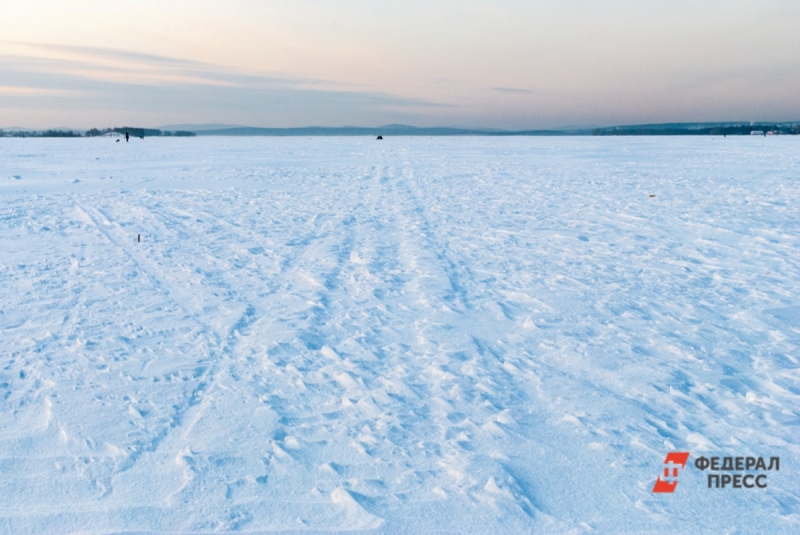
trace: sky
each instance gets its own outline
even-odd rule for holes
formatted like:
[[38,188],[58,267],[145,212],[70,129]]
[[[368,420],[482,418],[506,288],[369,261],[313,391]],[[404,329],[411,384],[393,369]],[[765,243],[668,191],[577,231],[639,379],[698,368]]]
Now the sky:
[[674,122],[725,121],[800,121],[800,0],[219,0],[2,0],[0,23],[0,127],[75,128],[217,123],[265,127],[414,125],[527,129]]

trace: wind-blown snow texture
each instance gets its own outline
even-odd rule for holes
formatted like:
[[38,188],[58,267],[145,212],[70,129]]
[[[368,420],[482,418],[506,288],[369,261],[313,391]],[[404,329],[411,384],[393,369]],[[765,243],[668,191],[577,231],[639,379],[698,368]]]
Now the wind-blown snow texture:
[[[69,533],[262,531],[371,531],[379,533],[800,533],[800,210],[800,153],[796,138],[542,138],[248,139],[0,140],[0,533]],[[769,472],[767,490],[706,489],[705,475],[691,464],[699,455],[781,456],[781,470]],[[668,451],[692,452],[675,495],[650,492]]]

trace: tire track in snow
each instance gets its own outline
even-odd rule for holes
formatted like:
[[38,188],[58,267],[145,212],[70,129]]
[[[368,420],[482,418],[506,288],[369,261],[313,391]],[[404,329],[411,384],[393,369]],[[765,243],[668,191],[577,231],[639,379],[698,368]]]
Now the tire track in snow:
[[[425,460],[422,466],[429,465],[449,477],[435,476],[436,492],[461,494],[466,493],[476,499],[509,499],[525,517],[534,514],[535,507],[527,493],[499,462],[472,452],[472,442],[489,442],[513,432],[514,421],[500,405],[487,412],[482,395],[497,397],[498,391],[512,392],[511,396],[520,396],[519,386],[511,382],[501,385],[493,383],[484,367],[498,357],[486,351],[486,347],[464,330],[461,320],[473,313],[470,294],[455,272],[455,265],[447,257],[447,251],[435,237],[417,194],[413,194],[412,175],[405,168],[398,173],[391,169],[381,179],[384,199],[390,201],[377,212],[392,214],[396,238],[383,233],[380,240],[397,242],[395,253],[403,265],[399,271],[410,275],[400,291],[410,308],[407,319],[399,311],[390,320],[407,328],[414,357],[398,356],[392,364],[404,366],[411,383],[405,385],[409,391],[416,393],[415,401],[405,398],[424,417],[410,421],[398,420],[407,427],[411,436],[438,436],[443,449],[435,448],[434,463]],[[412,459],[417,456],[413,444],[403,446]],[[468,354],[477,350],[480,356],[467,363]],[[469,393],[462,390],[467,383],[478,390]],[[429,270],[433,266],[440,266],[441,272]],[[463,400],[463,394],[470,396],[471,400]],[[454,367],[454,373],[445,370]],[[479,426],[474,420],[482,420]]]
[[[158,289],[182,312],[183,316],[195,322],[200,329],[195,338],[206,340],[207,355],[203,355],[203,373],[193,376],[196,386],[187,393],[182,403],[173,405],[173,411],[167,426],[146,441],[140,441],[138,448],[128,454],[124,462],[120,463],[109,477],[110,481],[105,484],[110,488],[107,494],[111,494],[114,482],[119,480],[123,473],[138,469],[137,465],[145,456],[150,455],[174,457],[185,448],[184,441],[205,410],[218,385],[218,374],[233,357],[240,333],[244,333],[259,319],[253,306],[248,304],[245,311],[236,323],[229,329],[225,338],[221,338],[214,328],[199,319],[198,315],[188,311],[181,301],[176,300],[175,296],[182,293],[166,283],[164,277],[156,274],[159,270],[144,258],[136,256],[118,244],[117,249],[148,277],[154,287]],[[126,237],[101,209],[85,209],[95,226],[111,244],[125,243]],[[165,448],[170,451],[158,453]]]

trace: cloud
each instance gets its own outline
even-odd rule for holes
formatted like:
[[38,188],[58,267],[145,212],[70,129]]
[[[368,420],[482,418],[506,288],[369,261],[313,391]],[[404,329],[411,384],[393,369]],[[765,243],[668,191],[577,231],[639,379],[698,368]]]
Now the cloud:
[[[0,72],[4,73],[3,85],[0,89],[0,108],[13,110],[17,121],[30,122],[24,112],[49,113],[59,122],[75,121],[65,117],[63,110],[69,109],[71,118],[81,113],[83,126],[94,126],[100,116],[131,117],[131,122],[146,117],[162,116],[158,123],[167,121],[238,122],[260,126],[296,126],[300,124],[369,124],[379,117],[389,119],[399,115],[412,116],[421,110],[435,108],[447,109],[448,105],[423,99],[407,98],[385,93],[360,90],[345,85],[323,80],[242,73],[211,64],[168,57],[89,47],[0,42]],[[60,109],[63,119],[56,119]]]
[[[218,66],[200,62],[161,56],[92,47],[3,42],[0,48],[0,58],[5,72],[9,72],[71,76],[81,79],[139,85],[176,84],[230,86],[246,83],[247,76],[229,72]],[[259,77],[264,81],[273,84],[297,83],[300,81],[268,77]]]
[[498,87],[494,87],[490,90],[494,91],[507,94],[526,94],[530,95],[539,94],[543,93],[540,91],[530,89],[516,88]]
[[77,94],[77,92],[73,92],[68,90],[36,87],[14,86],[0,86],[0,96],[11,97],[30,97],[37,96],[41,97],[64,96]]
[[354,93],[371,96],[370,101],[379,101],[396,106],[447,106],[440,103],[418,98],[404,98],[384,93],[359,90],[359,85],[328,80],[300,77],[245,73],[209,63],[120,50],[91,47],[0,41],[0,67],[5,75],[42,75],[80,80],[136,85],[171,85],[212,86],[246,88],[295,88]]

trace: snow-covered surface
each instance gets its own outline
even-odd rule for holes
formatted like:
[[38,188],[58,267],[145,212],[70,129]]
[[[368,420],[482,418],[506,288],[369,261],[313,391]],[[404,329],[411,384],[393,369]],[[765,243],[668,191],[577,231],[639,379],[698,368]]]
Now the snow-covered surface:
[[[380,141],[358,138],[238,138],[140,139],[0,140],[0,533],[371,531],[378,533],[800,533],[800,195],[798,138],[692,138],[397,138]],[[687,467],[674,495],[650,492],[667,453],[673,449],[698,455],[781,456],[781,471],[770,471],[766,490],[706,489],[705,473]]]

